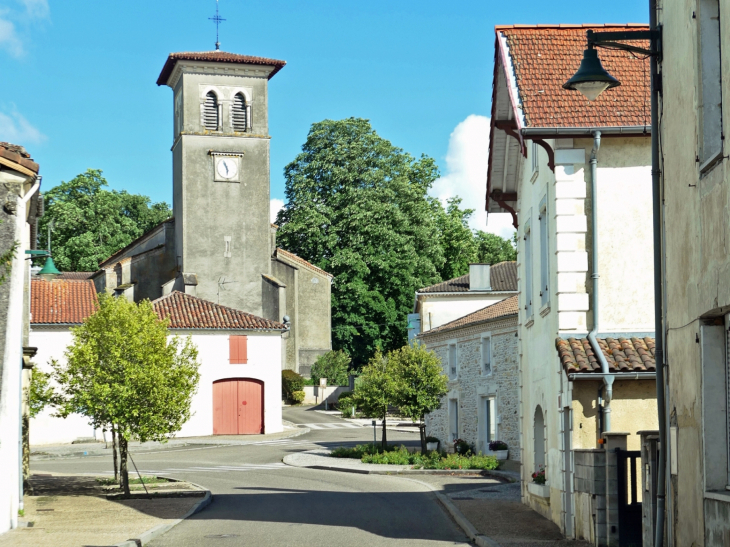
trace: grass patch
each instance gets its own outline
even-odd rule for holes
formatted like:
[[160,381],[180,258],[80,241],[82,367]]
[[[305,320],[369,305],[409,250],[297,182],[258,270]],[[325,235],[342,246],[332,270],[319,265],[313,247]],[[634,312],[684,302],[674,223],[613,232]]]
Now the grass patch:
[[466,455],[440,453],[433,451],[425,455],[418,453],[410,453],[405,446],[389,445],[384,451],[380,445],[366,444],[368,445],[359,445],[353,448],[339,447],[331,452],[331,457],[359,459],[364,463],[399,465],[410,465],[417,469],[440,469],[447,470],[460,469],[493,470],[498,468],[499,463],[496,457],[479,454],[475,455],[470,453]]
[[[140,479],[139,477],[132,478],[131,476],[129,479],[129,485],[150,484],[154,484],[165,483],[170,482],[163,478],[161,479],[157,477],[149,476],[144,476]],[[106,486],[113,486],[118,484],[113,477],[99,477],[95,480],[100,484]]]

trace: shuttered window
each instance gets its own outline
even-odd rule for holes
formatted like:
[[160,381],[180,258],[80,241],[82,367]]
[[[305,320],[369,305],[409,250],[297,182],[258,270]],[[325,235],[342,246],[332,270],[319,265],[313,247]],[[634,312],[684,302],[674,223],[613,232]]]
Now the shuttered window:
[[247,336],[229,336],[229,360],[230,364],[247,364]]
[[240,93],[235,95],[232,106],[231,118],[233,130],[237,132],[245,132],[247,128],[247,117],[246,102],[244,96]]
[[207,93],[203,111],[203,124],[205,129],[214,131],[218,130],[219,124],[218,113],[219,113],[217,97],[212,91]]

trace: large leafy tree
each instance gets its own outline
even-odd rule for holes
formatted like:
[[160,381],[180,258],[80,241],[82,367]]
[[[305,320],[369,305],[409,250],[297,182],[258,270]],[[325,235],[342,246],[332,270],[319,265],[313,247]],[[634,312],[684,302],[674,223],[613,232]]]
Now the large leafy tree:
[[152,203],[148,197],[104,188],[109,185],[99,169],[89,169],[67,182],[63,182],[45,193],[46,211],[40,221],[39,230],[40,248],[46,248],[46,236],[49,223],[53,221],[53,230],[51,238],[53,259],[57,267],[63,271],[96,271],[99,263],[143,234],[153,227],[171,216],[171,210],[166,203]]
[[346,350],[352,357],[354,366],[361,366],[377,349],[386,350],[399,348],[405,340],[407,310],[412,307],[414,290],[439,281],[439,270],[445,261],[436,216],[439,204],[426,193],[439,174],[434,161],[426,156],[416,159],[376,134],[367,120],[350,118],[338,121],[327,120],[313,124],[300,154],[285,169],[287,204],[278,216],[279,231],[277,237],[281,245],[334,275],[332,303],[333,348]]
[[197,351],[190,338],[168,337],[166,320],[160,321],[150,302],[145,300],[138,304],[106,295],[101,295],[99,308],[78,327],[73,329],[73,342],[66,350],[66,363],[52,362],[54,379],[59,385],[56,405],[60,416],[65,417],[74,412],[87,417],[91,425],[112,431],[119,444],[121,485],[125,493],[130,494],[127,466],[127,444],[130,439],[163,441],[177,432],[190,417],[191,399],[197,388],[199,377]]

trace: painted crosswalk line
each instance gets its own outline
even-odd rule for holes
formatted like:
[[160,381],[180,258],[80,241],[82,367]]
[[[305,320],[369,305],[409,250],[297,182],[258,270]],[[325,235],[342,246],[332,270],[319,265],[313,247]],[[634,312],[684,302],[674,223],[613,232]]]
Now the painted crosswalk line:
[[305,427],[316,430],[337,429],[354,429],[352,428],[360,429],[363,427],[360,425],[347,422],[337,422],[335,423],[320,423],[298,424],[302,427]]

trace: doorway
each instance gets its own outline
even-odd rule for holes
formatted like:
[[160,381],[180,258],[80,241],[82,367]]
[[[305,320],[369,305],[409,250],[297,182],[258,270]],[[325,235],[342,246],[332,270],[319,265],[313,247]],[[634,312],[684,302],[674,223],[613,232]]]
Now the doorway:
[[262,381],[251,379],[226,379],[213,382],[213,435],[229,435],[260,434],[264,433],[264,408],[263,404],[264,386]]

